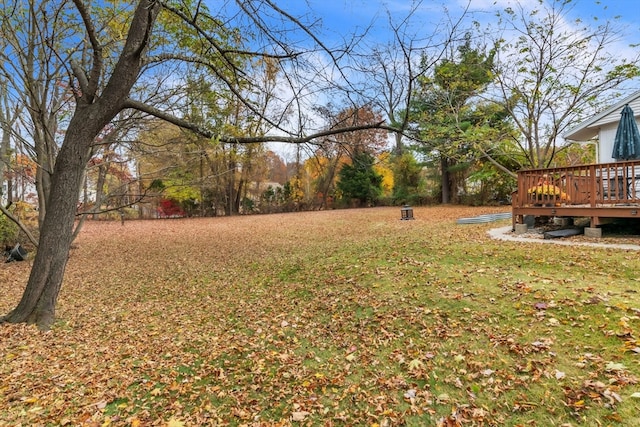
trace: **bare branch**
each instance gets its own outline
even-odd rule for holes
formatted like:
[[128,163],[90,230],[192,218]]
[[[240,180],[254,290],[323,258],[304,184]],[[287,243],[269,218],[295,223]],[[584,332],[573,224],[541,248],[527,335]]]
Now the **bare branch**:
[[84,3],[80,0],[73,0],[76,7],[83,21],[93,52],[93,63],[88,77],[80,70],[78,64],[71,63],[72,69],[79,81],[82,91],[81,98],[85,98],[88,104],[93,102],[98,88],[99,80],[103,66],[103,50],[102,46],[99,42],[94,24],[90,15]]
[[130,108],[138,110],[163,120],[207,138],[215,138],[221,142],[228,143],[249,144],[253,143],[278,142],[297,144],[309,143],[316,139],[333,135],[372,129],[380,129],[390,131],[397,131],[399,130],[385,125],[383,120],[379,122],[333,129],[317,132],[304,136],[282,136],[268,135],[248,137],[241,137],[224,135],[220,135],[210,130],[186,120],[176,117],[166,112],[137,101],[129,100],[125,104],[125,108]]

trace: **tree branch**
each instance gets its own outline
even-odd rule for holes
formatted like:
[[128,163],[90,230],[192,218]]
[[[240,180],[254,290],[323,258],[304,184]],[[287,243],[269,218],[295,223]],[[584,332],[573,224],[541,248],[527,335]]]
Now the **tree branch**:
[[207,138],[215,138],[219,141],[225,143],[234,143],[243,144],[273,142],[279,142],[297,144],[309,143],[316,139],[333,135],[373,129],[380,129],[394,132],[400,130],[395,128],[385,125],[383,121],[361,125],[330,129],[314,133],[304,136],[298,136],[284,135],[280,136],[268,135],[248,137],[243,137],[224,135],[220,135],[210,130],[183,119],[177,117],[143,103],[129,99],[125,103],[125,108],[132,108],[163,120]]
[[80,0],[73,0],[74,3],[83,21],[93,52],[93,63],[88,77],[80,68],[78,64],[71,63],[72,70],[80,82],[80,86],[82,91],[81,98],[85,98],[88,104],[92,103],[94,99],[98,88],[99,80],[103,66],[103,49],[97,37],[97,33],[91,17],[84,3]]

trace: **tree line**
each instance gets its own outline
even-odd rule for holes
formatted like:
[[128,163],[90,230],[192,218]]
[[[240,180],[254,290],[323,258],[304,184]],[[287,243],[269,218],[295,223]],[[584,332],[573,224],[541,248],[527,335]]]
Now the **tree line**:
[[[470,193],[485,201],[498,200],[509,194],[516,169],[589,159],[589,152],[560,140],[564,130],[614,98],[639,74],[637,53],[625,58],[616,51],[621,32],[616,23],[571,19],[573,1],[522,2],[498,12],[492,23],[481,24],[469,8],[452,11],[432,27],[411,25],[421,3],[400,20],[389,19],[390,40],[382,43],[371,42],[365,30],[344,35],[339,43],[324,38],[322,26],[310,13],[297,17],[270,0],[242,0],[223,2],[141,0],[133,3],[113,1],[97,4],[80,0],[6,1],[0,11],[0,131],[0,176],[3,181],[2,217],[16,223],[38,250],[22,301],[1,321],[37,323],[43,330],[51,326],[70,245],[86,217],[141,208],[153,197],[165,214],[231,214],[283,203],[294,209],[329,207],[330,203],[373,204],[385,196],[394,203],[420,202],[430,190],[440,203],[463,202]],[[273,186],[250,198],[250,188],[275,177],[284,167],[264,144],[280,142],[296,145],[298,154],[281,190]],[[30,201],[36,229],[24,222]]]

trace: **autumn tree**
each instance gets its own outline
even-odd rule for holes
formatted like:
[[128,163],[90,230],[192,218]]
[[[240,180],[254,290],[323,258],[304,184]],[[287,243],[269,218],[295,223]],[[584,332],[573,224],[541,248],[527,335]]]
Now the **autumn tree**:
[[[187,120],[215,133],[225,133],[240,137],[250,137],[259,138],[276,124],[267,119],[267,112],[277,117],[277,123],[282,120],[282,106],[277,103],[277,81],[281,73],[279,59],[266,55],[253,60],[238,54],[234,59],[234,67],[225,71],[225,67],[219,67],[217,73],[212,74],[207,67],[197,64],[188,77],[186,94],[187,100],[185,107],[188,111]],[[198,148],[207,173],[201,177],[210,176],[216,185],[207,185],[201,202],[208,206],[221,207],[227,216],[240,212],[243,201],[247,199],[248,188],[253,182],[263,180],[257,176],[267,173],[262,167],[262,157],[266,149],[257,139],[255,143],[245,143],[229,142],[200,136],[193,137],[193,142]],[[232,31],[226,31],[222,35],[227,49],[238,49],[238,35]],[[241,74],[235,73],[236,69],[243,69]],[[219,31],[213,26],[210,31]],[[244,103],[243,99],[251,103]]]
[[[487,125],[488,117],[484,115],[477,98],[487,87],[494,77],[491,71],[493,66],[494,52],[471,46],[471,35],[467,34],[464,42],[459,45],[454,54],[437,64],[432,75],[422,77],[419,81],[413,103],[412,112],[418,128],[420,142],[417,147],[420,151],[437,160],[441,178],[441,195],[443,204],[457,201],[457,189],[461,187],[466,177],[465,172],[473,160],[478,157],[473,143],[474,133],[479,132]],[[492,123],[493,127],[499,123]]]
[[[313,181],[313,192],[315,197],[310,197],[308,201],[315,202],[317,209],[327,208],[329,204],[329,200],[334,196],[337,180],[337,175],[341,165],[348,159],[348,146],[337,141],[337,136],[332,136],[323,139],[321,143],[314,148],[309,158],[305,161],[303,170],[308,178]],[[333,110],[332,105],[321,107],[315,108],[333,127],[333,123],[339,122],[338,117],[340,113]],[[296,170],[296,178],[299,180],[305,177],[300,176],[300,170]]]
[[419,199],[421,195],[424,196],[424,180],[422,176],[422,165],[418,162],[413,154],[407,150],[401,154],[396,156],[392,165],[394,182],[393,185],[393,198],[396,203],[405,204],[414,204]]
[[[20,109],[15,103],[11,102],[10,98],[7,92],[7,85],[0,81],[0,176],[0,193],[6,184],[7,191],[4,195],[9,203],[13,203],[11,187],[11,173],[10,169],[12,158],[12,146],[11,141],[14,136],[12,130],[15,126],[19,116]],[[5,214],[8,212],[0,202],[0,206]]]
[[[144,208],[144,215],[148,217],[156,212],[163,199],[179,207],[184,214],[190,216],[212,216],[228,213],[230,199],[230,195],[237,195],[233,202],[247,202],[247,198],[258,199],[262,190],[266,190],[268,186],[261,184],[269,182],[285,183],[287,179],[286,165],[276,153],[264,149],[262,144],[237,145],[239,149],[233,150],[230,144],[219,144],[185,131],[176,126],[159,121],[138,135],[138,143],[132,148],[138,168],[141,189],[140,206]],[[233,166],[228,162],[233,155]],[[229,185],[234,185],[232,191]]]
[[[90,51],[76,43],[83,35],[83,27],[73,10],[61,2],[7,2],[2,9],[2,19],[0,27],[4,47],[0,56],[0,76],[10,96],[11,104],[5,103],[0,119],[7,130],[4,135],[12,140],[12,149],[30,157],[36,166],[34,178],[35,197],[30,202],[35,203],[39,229],[46,215],[54,163],[75,105],[74,90],[79,89],[68,80],[74,65],[86,60]],[[104,193],[106,174],[113,162],[108,159],[135,125],[137,112],[130,110],[120,113],[99,134],[91,147],[91,174],[94,179],[84,180],[84,196],[91,194],[91,200],[82,199],[85,214],[98,213],[102,200],[111,197]],[[119,15],[116,2],[112,7],[106,6],[92,9],[97,21],[104,23],[102,30],[104,37],[119,40],[104,47],[105,57],[103,63],[106,70],[113,67],[112,57],[108,54],[110,46],[117,46],[126,30],[127,23],[125,15]],[[33,245],[39,245],[35,233],[2,206],[0,210],[19,224]],[[89,183],[94,183],[95,188],[89,189]],[[24,113],[15,116],[16,110]],[[97,84],[102,85],[106,82],[102,80]]]
[[275,182],[279,184],[284,184],[288,179],[288,175],[287,168],[286,164],[281,156],[272,150],[267,150],[264,154],[264,160],[266,169],[268,174],[266,179],[271,182]]
[[[112,13],[102,14],[99,6],[90,7],[82,0],[71,2],[30,2],[4,8],[5,12],[20,10],[31,16],[38,7],[47,8],[42,19],[32,19],[35,27],[50,38],[37,45],[44,49],[43,54],[64,71],[64,83],[59,86],[69,93],[71,105],[66,130],[59,143],[47,146],[44,161],[51,166],[46,208],[41,223],[38,248],[29,279],[22,297],[15,308],[1,318],[2,322],[19,323],[36,323],[40,329],[49,329],[55,318],[55,309],[71,244],[78,201],[87,165],[96,139],[120,112],[131,109],[165,120],[209,138],[225,143],[249,143],[275,141],[304,143],[324,136],[379,127],[380,123],[368,123],[309,134],[302,127],[292,134],[282,124],[282,115],[274,117],[259,109],[253,98],[238,90],[243,71],[236,59],[240,57],[276,57],[282,65],[290,59],[295,58],[294,66],[303,62],[304,56],[294,39],[285,38],[294,30],[305,33],[316,46],[337,61],[338,57],[314,36],[311,26],[287,13],[270,0],[238,2],[243,19],[216,19],[201,2],[163,2],[155,0],[140,0],[133,5],[110,3]],[[233,134],[190,121],[175,109],[170,97],[164,104],[148,105],[144,88],[166,73],[176,77],[185,72],[186,64],[198,64],[205,67],[226,86],[243,108],[264,119],[268,127],[282,134],[246,136]],[[210,31],[212,26],[224,30],[234,23],[250,23],[261,36],[262,48],[252,50],[258,43],[229,46],[219,34]],[[111,33],[104,24],[116,16],[126,21],[125,31]],[[280,30],[264,18],[265,9],[290,27]],[[65,23],[81,32],[55,31],[50,27],[53,23]],[[38,110],[45,119],[52,111],[50,105]],[[45,129],[50,137],[60,136],[54,129]],[[7,21],[12,22],[13,16],[7,13]],[[23,40],[16,40],[16,51]],[[134,90],[135,84],[141,84],[139,90]],[[29,44],[20,47],[28,51]],[[240,17],[236,10],[231,16]],[[287,81],[295,84],[293,76]],[[196,36],[198,43],[191,43]]]
[[0,220],[0,227],[2,231],[0,239],[4,239],[3,244],[14,244],[18,229],[27,237],[32,244],[37,243],[37,236],[32,232],[31,221],[24,221],[27,211],[34,211],[32,203],[37,200],[32,192],[35,182],[37,165],[32,158],[24,154],[25,146],[17,139],[14,129],[19,121],[20,113],[22,108],[19,103],[12,102],[7,90],[7,85],[0,83],[0,194],[0,210],[4,216]]
[[137,134],[137,143],[131,147],[130,154],[135,160],[141,195],[143,195],[138,205],[142,211],[142,215],[146,217],[153,216],[161,211],[160,205],[167,200],[193,215],[194,206],[199,206],[202,199],[203,175],[203,165],[202,154],[199,148],[193,144],[192,135],[183,131],[178,127],[163,121],[156,120],[148,124],[147,128]]
[[605,104],[622,82],[639,75],[638,54],[633,58],[625,58],[616,46],[620,39],[621,31],[610,21],[593,21],[596,26],[579,19],[571,20],[570,15],[575,2],[571,0],[553,0],[549,2],[537,1],[530,10],[531,2],[518,2],[500,13],[499,28],[489,28],[499,52],[495,62],[494,72],[500,97],[496,100],[505,106],[518,134],[512,141],[518,149],[518,155],[511,159],[518,162],[521,167],[545,168],[551,165],[556,154],[562,148],[560,136],[568,127],[593,113],[597,106]]
[[[374,157],[386,149],[387,143],[386,137],[387,131],[380,129],[369,129],[343,133],[330,136],[322,139],[307,162],[307,169],[314,181],[315,191],[320,199],[318,208],[328,207],[328,197],[332,197],[335,190],[339,172],[344,165],[352,161],[361,153],[367,153]],[[332,131],[343,128],[350,128],[366,123],[384,123],[381,115],[368,105],[360,107],[352,107],[338,111],[334,111],[331,104],[317,109],[327,120],[329,124],[328,129]]]
[[124,209],[129,208],[141,200],[143,196],[137,183],[134,171],[130,170],[131,159],[130,142],[140,130],[141,120],[140,113],[132,109],[119,113],[110,124],[104,128],[93,144],[84,182],[79,211],[82,215],[74,234],[78,233],[84,220],[90,215],[94,218],[98,218],[99,214],[117,211],[124,215]]
[[409,147],[414,143],[411,133],[412,117],[411,113],[414,96],[420,85],[420,81],[434,72],[435,67],[448,55],[451,48],[458,40],[469,15],[470,1],[461,10],[457,16],[451,15],[447,8],[442,7],[445,19],[435,24],[433,31],[425,32],[421,26],[417,30],[411,17],[421,6],[419,1],[408,6],[409,10],[407,18],[397,21],[391,19],[392,11],[388,11],[388,24],[390,39],[385,43],[373,46],[370,51],[363,54],[358,62],[359,69],[366,77],[362,84],[362,92],[374,92],[378,95],[373,97],[375,109],[380,112],[395,130],[389,133],[393,142],[391,163],[394,176],[393,181],[393,196],[396,201],[418,200],[424,195],[420,177],[421,169]]

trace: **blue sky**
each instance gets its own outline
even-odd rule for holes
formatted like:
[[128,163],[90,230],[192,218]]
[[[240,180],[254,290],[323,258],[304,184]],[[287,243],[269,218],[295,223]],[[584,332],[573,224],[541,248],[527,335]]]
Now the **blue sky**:
[[[397,19],[404,17],[413,4],[419,4],[413,20],[415,29],[429,31],[430,27],[440,21],[444,3],[452,16],[457,16],[466,4],[467,0],[451,0],[446,2],[425,0],[421,2],[414,2],[410,0],[277,0],[276,3],[285,10],[297,16],[304,15],[321,19],[325,35],[338,37],[359,31],[373,24],[373,31],[368,35],[381,40],[388,36],[388,13]],[[618,22],[626,30],[628,43],[640,43],[640,2],[636,0],[575,0],[571,6],[571,20],[580,18],[584,23],[601,23],[605,20],[619,17]],[[471,0],[470,10],[474,12],[474,18],[487,22],[493,20],[493,13],[513,4],[513,0]],[[536,5],[538,0],[520,0],[521,5]]]
[[[313,32],[330,46],[334,45],[339,46],[343,40],[353,34],[358,34],[369,28],[366,44],[370,46],[378,43],[383,44],[393,36],[389,28],[390,17],[396,23],[408,15],[414,5],[416,7],[408,29],[409,36],[421,34],[428,37],[434,33],[434,29],[446,19],[443,13],[445,6],[452,18],[458,17],[469,3],[465,0],[432,1],[392,0],[273,0],[279,7],[304,22],[317,22]],[[578,19],[582,21],[582,25],[597,26],[608,20],[615,20],[615,26],[622,31],[622,38],[611,48],[622,57],[637,57],[640,52],[640,0],[574,0],[568,7],[567,23],[571,23]],[[538,0],[470,0],[468,25],[473,20],[479,21],[483,26],[496,22],[495,12],[502,11],[507,7],[519,4],[527,10],[539,6]],[[640,83],[634,83],[635,90],[640,88]],[[305,36],[296,40],[302,42]],[[636,43],[638,47],[629,47]]]

